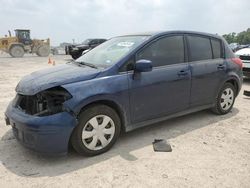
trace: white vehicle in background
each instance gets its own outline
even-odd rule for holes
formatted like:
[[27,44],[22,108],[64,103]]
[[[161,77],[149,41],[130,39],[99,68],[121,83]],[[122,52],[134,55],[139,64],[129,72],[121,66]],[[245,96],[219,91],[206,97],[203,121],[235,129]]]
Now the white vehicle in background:
[[244,48],[235,52],[235,55],[240,58],[243,62],[243,75],[250,78],[250,47],[246,48]]

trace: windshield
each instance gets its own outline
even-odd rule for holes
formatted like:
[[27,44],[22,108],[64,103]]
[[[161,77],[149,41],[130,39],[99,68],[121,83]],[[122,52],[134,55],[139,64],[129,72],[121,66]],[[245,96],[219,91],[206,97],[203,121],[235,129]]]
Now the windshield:
[[87,53],[83,55],[75,61],[78,62],[82,62],[90,64],[92,64],[97,67],[101,67],[106,68],[116,63],[122,58],[126,55],[132,50],[134,49],[144,41],[150,37],[148,36],[122,36],[124,37],[119,37],[113,38],[107,41],[95,48],[91,50]]

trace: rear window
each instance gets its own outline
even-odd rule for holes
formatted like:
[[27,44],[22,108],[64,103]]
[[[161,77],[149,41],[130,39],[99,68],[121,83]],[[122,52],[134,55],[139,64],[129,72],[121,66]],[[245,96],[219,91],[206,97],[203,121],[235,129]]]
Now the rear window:
[[192,61],[199,61],[203,60],[212,59],[212,52],[210,43],[210,39],[208,38],[197,36],[187,36],[189,45],[190,55],[189,60]]
[[213,49],[213,53],[215,60],[217,58],[221,58],[222,56],[221,44],[220,40],[215,39],[211,39],[212,49]]

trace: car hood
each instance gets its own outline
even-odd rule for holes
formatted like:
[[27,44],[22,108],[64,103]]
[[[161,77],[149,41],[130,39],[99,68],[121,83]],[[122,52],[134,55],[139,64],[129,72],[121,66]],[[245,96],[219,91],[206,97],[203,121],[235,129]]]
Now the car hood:
[[239,50],[234,54],[239,55],[243,55],[250,56],[250,48],[245,48],[240,50]]
[[25,95],[33,95],[39,92],[47,89],[50,88],[74,82],[83,81],[91,79],[97,76],[97,75],[100,71],[100,70],[85,66],[80,66],[70,63],[69,64],[59,65],[39,71],[34,72],[22,78],[20,82],[18,84],[16,88],[16,92]]

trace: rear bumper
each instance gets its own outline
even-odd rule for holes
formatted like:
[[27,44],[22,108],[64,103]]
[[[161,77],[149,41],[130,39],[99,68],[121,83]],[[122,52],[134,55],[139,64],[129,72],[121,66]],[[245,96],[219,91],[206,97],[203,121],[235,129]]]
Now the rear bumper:
[[35,151],[41,153],[49,155],[62,155],[67,153],[70,136],[74,128],[77,124],[77,120],[74,116],[67,112],[63,112],[48,116],[41,117],[29,115],[14,107],[10,104],[7,109],[5,114],[6,116],[6,124],[11,124],[14,135],[19,142],[26,147]]

